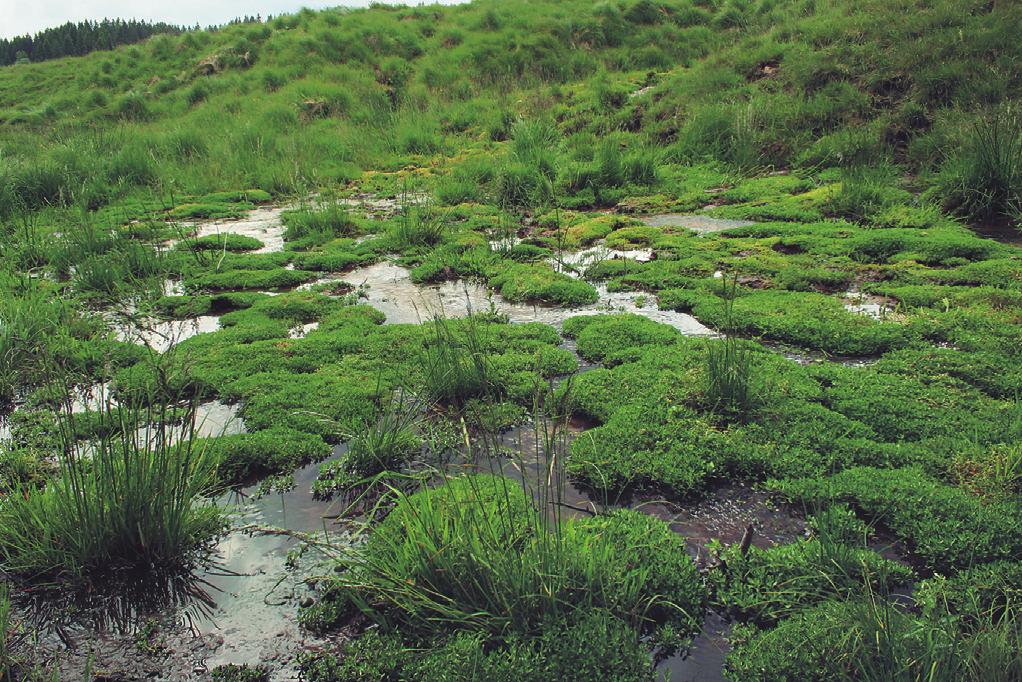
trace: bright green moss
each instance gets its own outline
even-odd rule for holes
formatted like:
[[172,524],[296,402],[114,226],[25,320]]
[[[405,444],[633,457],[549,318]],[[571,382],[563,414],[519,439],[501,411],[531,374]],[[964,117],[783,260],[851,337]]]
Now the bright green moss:
[[187,290],[214,292],[236,290],[271,290],[288,289],[314,280],[318,277],[317,273],[299,270],[290,270],[281,268],[276,270],[250,270],[238,269],[198,275],[185,279],[185,285]]
[[635,405],[622,408],[614,413],[605,424],[585,432],[572,442],[571,455],[565,467],[570,477],[594,492],[597,499],[612,501],[636,491],[659,491],[675,498],[683,498],[702,490],[717,471],[728,444],[727,436],[684,409]]
[[[908,615],[886,605],[876,605],[864,600],[827,601],[784,620],[774,629],[736,628],[731,638],[736,648],[725,658],[726,677],[734,682],[765,682],[779,680],[800,680],[816,682],[856,679],[859,671],[869,670],[877,674],[879,679],[889,679],[908,670],[913,677],[928,672],[926,628]],[[881,648],[880,642],[895,641],[895,646]]]
[[203,447],[217,462],[218,479],[225,484],[238,484],[247,483],[269,475],[286,474],[307,463],[324,459],[330,455],[331,449],[320,437],[283,428],[272,428],[267,430],[250,433],[218,436],[210,440],[196,442],[195,447]]
[[773,487],[788,498],[811,504],[842,502],[850,504],[868,517],[882,521],[897,537],[908,543],[912,550],[929,568],[939,571],[959,570],[978,563],[1017,557],[1022,550],[1022,542],[1014,529],[1022,520],[1018,506],[1010,503],[986,503],[956,487],[941,483],[914,468],[888,470],[863,467],[848,470],[830,477],[801,479],[775,483]]
[[219,234],[208,235],[204,237],[184,240],[178,244],[177,248],[195,251],[221,251],[240,252],[251,251],[263,248],[264,243],[253,237],[227,232]]
[[[744,292],[734,300],[734,323],[739,334],[766,338],[839,355],[870,355],[906,345],[911,338],[911,332],[905,326],[891,322],[877,322],[868,317],[847,310],[838,299],[816,293],[765,290]],[[703,322],[719,328],[723,323],[723,307],[720,301],[712,297],[706,297],[696,301],[692,308],[693,314]]]
[[575,338],[579,355],[592,362],[603,362],[608,355],[627,349],[672,344],[681,335],[672,327],[651,321],[647,318],[631,314],[614,315],[584,316],[571,318],[565,322],[563,332],[566,337]]
[[574,307],[595,303],[598,297],[596,290],[591,285],[555,271],[548,265],[532,264],[515,264],[504,268],[489,278],[489,283],[507,300],[513,302],[542,302]]
[[737,545],[719,551],[722,566],[708,578],[715,591],[715,600],[733,615],[761,626],[773,624],[805,607],[832,599],[842,599],[855,596],[868,584],[872,590],[885,594],[912,581],[913,573],[908,567],[885,559],[871,550],[858,547],[836,543],[829,539],[814,538],[766,549],[751,547],[743,554]]

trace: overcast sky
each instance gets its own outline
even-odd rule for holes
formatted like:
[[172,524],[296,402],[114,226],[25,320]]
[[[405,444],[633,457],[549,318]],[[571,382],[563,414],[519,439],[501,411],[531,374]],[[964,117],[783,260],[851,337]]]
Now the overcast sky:
[[[96,20],[107,18],[132,18],[166,22],[179,25],[194,26],[197,22],[203,26],[223,23],[236,17],[288,13],[307,7],[315,9],[340,5],[355,6],[366,6],[370,0],[130,0],[0,0],[0,39],[34,33],[42,29],[60,25],[67,21]],[[405,0],[404,4],[418,5],[420,0]],[[437,0],[442,4],[453,4],[458,0]]]

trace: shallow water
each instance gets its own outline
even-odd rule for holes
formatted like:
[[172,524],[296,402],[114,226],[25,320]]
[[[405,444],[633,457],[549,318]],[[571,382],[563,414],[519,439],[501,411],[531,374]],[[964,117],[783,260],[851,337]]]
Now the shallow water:
[[699,565],[704,566],[709,559],[706,550],[711,540],[717,540],[726,545],[739,543],[748,528],[752,527],[752,545],[763,548],[792,542],[806,535],[805,520],[788,508],[772,506],[766,493],[741,484],[727,484],[719,487],[702,498],[689,503],[671,503],[660,500],[653,500],[635,505],[639,509],[662,520],[685,538],[690,553]]
[[[295,486],[291,490],[255,498],[256,486],[244,490],[232,501],[240,505],[234,530],[218,544],[213,567],[199,574],[199,578],[210,586],[213,599],[212,609],[197,609],[188,616],[191,628],[199,635],[214,635],[224,641],[205,661],[207,668],[230,663],[239,664],[256,662],[289,663],[295,651],[315,639],[299,628],[297,620],[298,605],[303,598],[313,596],[314,577],[326,574],[330,568],[321,562],[326,558],[316,543],[337,544],[345,542],[346,536],[336,530],[330,517],[336,513],[336,504],[312,499],[311,486],[319,471],[319,463],[300,468],[294,475]],[[291,671],[286,665],[275,674],[275,679],[290,679]],[[296,554],[307,540],[314,545],[297,561]],[[293,561],[297,568],[288,568]]]
[[[191,576],[120,583],[113,592],[101,588],[66,609],[63,600],[44,597],[23,605],[23,612],[44,634],[35,654],[42,658],[53,658],[64,679],[79,679],[86,665],[120,679],[208,680],[208,671],[220,664],[268,663],[273,671],[271,680],[296,680],[292,662],[297,651],[323,644],[297,625],[298,602],[312,594],[314,578],[330,571],[318,546],[346,542],[346,536],[331,527],[332,504],[313,500],[310,488],[320,465],[313,464],[296,471],[294,489],[257,498],[255,486],[227,496],[220,502],[237,508],[233,530],[217,543],[207,564]],[[157,640],[162,650],[150,657],[137,646],[137,636],[149,622],[157,625]],[[299,557],[297,551],[309,540],[314,547]],[[226,411],[211,407],[206,414],[215,415]]]
[[440,314],[450,317],[462,317],[472,312],[494,311],[506,314],[513,323],[538,322],[560,327],[569,317],[616,312],[630,312],[673,326],[686,335],[701,336],[713,336],[714,332],[700,323],[693,316],[673,311],[656,309],[654,298],[631,292],[607,292],[605,285],[596,286],[600,298],[595,304],[573,308],[537,304],[509,303],[482,284],[463,280],[420,286],[412,282],[407,269],[389,262],[383,262],[324,279],[307,286],[339,281],[344,281],[356,286],[364,285],[368,286],[367,303],[385,314],[387,323],[420,323]]
[[668,657],[657,665],[656,670],[658,679],[674,682],[722,682],[726,679],[723,674],[724,659],[732,648],[726,638],[731,628],[729,623],[719,614],[711,610],[704,619],[702,631],[695,637],[689,650],[685,655]]
[[804,366],[814,364],[832,362],[852,367],[866,367],[877,362],[881,356],[848,356],[827,354],[821,351],[808,350],[772,342],[760,341],[761,345],[782,355],[787,359]]
[[241,218],[234,219],[203,221],[185,224],[195,228],[195,238],[224,234],[234,234],[256,238],[262,242],[264,246],[248,253],[269,253],[283,251],[285,229],[280,214],[292,207],[282,206],[262,206],[254,209]]
[[117,336],[119,340],[144,345],[159,353],[165,352],[178,343],[198,334],[216,331],[219,327],[219,316],[208,315],[182,320],[159,321],[151,319],[143,321],[139,324],[123,324],[116,327]]
[[992,239],[1011,246],[1022,247],[1022,222],[1017,223],[1007,219],[991,219],[993,220],[981,221],[970,225],[971,229],[980,236]]
[[[658,501],[637,505],[640,509],[663,520],[676,532],[685,537],[688,551],[700,568],[705,568],[711,561],[707,548],[711,540],[719,540],[724,546],[740,543],[746,532],[752,532],[752,545],[762,548],[794,542],[806,535],[805,519],[786,508],[770,506],[766,493],[743,485],[725,485],[691,504],[674,504]],[[703,629],[694,640],[691,649],[686,655],[669,657],[657,666],[658,674],[662,677],[669,675],[670,682],[716,682],[724,680],[723,671],[724,658],[731,648],[726,638],[731,626],[721,615],[711,610],[706,613]]]
[[844,293],[844,307],[851,312],[866,316],[878,321],[885,321],[891,319],[895,312],[894,306],[884,297],[867,294],[854,290]]
[[716,218],[694,214],[662,214],[638,218],[646,225],[656,227],[682,227],[693,231],[701,235],[736,228],[754,225],[753,221]]
[[556,270],[572,275],[584,274],[585,270],[593,266],[608,260],[623,259],[633,260],[639,263],[644,263],[653,259],[655,255],[652,249],[621,250],[611,249],[602,245],[599,245],[578,251],[562,253],[555,257],[551,263]]

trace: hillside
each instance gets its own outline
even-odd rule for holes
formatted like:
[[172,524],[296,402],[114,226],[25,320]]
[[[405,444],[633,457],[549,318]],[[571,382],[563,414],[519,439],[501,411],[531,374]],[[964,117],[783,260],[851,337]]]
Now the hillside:
[[231,26],[220,32],[157,37],[140,46],[0,71],[0,107],[3,129],[5,205],[87,204],[92,209],[143,189],[161,197],[255,186],[277,195],[355,180],[362,170],[415,166],[448,168],[467,150],[495,151],[515,117],[555,120],[565,159],[591,146],[592,136],[614,133],[617,143],[639,154],[655,150],[657,164],[715,160],[751,169],[820,168],[893,158],[926,187],[955,185],[957,177],[933,177],[968,139],[971,121],[1019,95],[1019,54],[1009,2],[836,2],[814,9],[817,3],[631,4],[478,2],[467,6],[305,13],[259,25]]
[[1022,402],[1022,6],[999,0],[477,0],[462,5],[323,10],[161,36],[84,56],[0,67],[0,682],[63,679],[281,680],[640,681],[656,680],[1022,680]]

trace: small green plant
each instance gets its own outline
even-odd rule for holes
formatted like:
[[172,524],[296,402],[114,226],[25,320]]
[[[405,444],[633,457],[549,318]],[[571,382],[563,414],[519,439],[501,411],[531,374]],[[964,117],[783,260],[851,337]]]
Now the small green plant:
[[423,246],[434,246],[440,243],[447,229],[447,216],[430,205],[406,205],[398,221],[391,231],[390,236],[395,246],[399,249]]
[[483,345],[477,319],[471,315],[465,322],[454,324],[439,314],[430,324],[431,332],[418,358],[422,374],[424,396],[430,400],[447,405],[461,406],[470,399],[483,397],[491,393],[494,388],[489,359]]
[[320,497],[328,497],[337,492],[344,492],[384,472],[399,471],[408,459],[422,449],[422,440],[418,434],[418,425],[420,421],[420,408],[414,401],[406,402],[403,392],[399,397],[391,399],[375,421],[362,423],[352,432],[348,434],[348,449],[338,459],[322,465],[317,481],[313,484],[313,492]]
[[164,649],[164,645],[160,638],[160,631],[159,624],[153,619],[149,617],[141,626],[135,634],[135,646],[141,652],[147,655],[155,655]]
[[754,360],[753,351],[735,335],[734,301],[737,296],[737,274],[723,292],[723,321],[720,329],[723,335],[723,339],[708,341],[706,347],[706,402],[712,409],[743,418],[749,415],[756,402],[753,386]]

